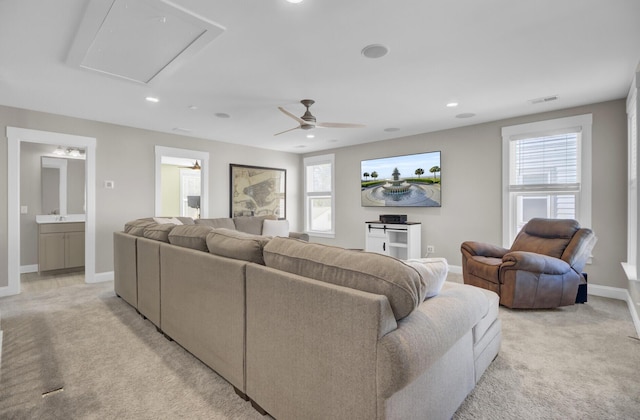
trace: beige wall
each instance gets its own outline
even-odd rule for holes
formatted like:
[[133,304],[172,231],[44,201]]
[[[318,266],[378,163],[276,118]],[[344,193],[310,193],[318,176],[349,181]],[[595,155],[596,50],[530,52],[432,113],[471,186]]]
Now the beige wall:
[[[371,158],[436,150],[442,151],[442,208],[411,208],[395,209],[388,213],[407,213],[410,220],[422,222],[423,252],[427,244],[436,246],[436,255],[447,258],[451,265],[460,265],[460,243],[468,239],[500,244],[502,236],[501,193],[501,130],[504,126],[589,113],[593,113],[593,227],[600,240],[594,251],[593,265],[587,267],[592,283],[626,289],[627,283],[619,263],[626,259],[626,119],[624,99],[598,104],[379,142],[372,144],[336,149],[336,239],[330,240],[312,239],[317,241],[355,248],[364,248],[364,221],[377,219],[381,209],[361,207],[359,194],[360,160]],[[130,219],[152,215],[154,208],[154,145],[209,151],[211,158],[209,207],[211,217],[227,217],[229,209],[229,163],[287,168],[287,213],[293,230],[301,230],[301,176],[299,156],[219,142],[203,140],[0,106],[0,127],[10,126],[88,136],[97,138],[97,158],[96,181],[97,220],[96,269],[98,273],[112,271],[112,233]],[[7,247],[7,171],[0,171],[0,233],[0,287],[6,285]],[[7,159],[6,136],[0,150],[0,161],[5,168]],[[115,180],[115,189],[103,189],[104,180]]]
[[[125,222],[136,218],[154,215],[155,176],[155,145],[205,151],[210,153],[209,190],[209,217],[229,217],[229,163],[273,167],[277,161],[277,167],[287,169],[287,215],[293,230],[300,230],[300,157],[296,154],[278,152],[225,143],[156,132],[8,107],[0,106],[0,126],[3,132],[0,138],[0,167],[7,168],[7,149],[6,130],[7,126],[93,137],[97,138],[96,157],[96,249],[96,273],[113,271],[112,235],[114,231],[121,230]],[[7,170],[0,170],[0,287],[7,286],[7,247],[12,245],[7,237]],[[103,187],[105,179],[115,181],[115,189],[107,189]]]
[[[502,153],[501,127],[506,126],[589,113],[593,113],[593,190],[592,227],[600,239],[593,253],[593,264],[587,267],[590,282],[608,286],[626,288],[627,284],[620,262],[626,260],[626,173],[627,135],[625,105],[624,99],[591,105],[413,136],[334,150],[336,162],[336,236],[334,240],[313,238],[314,241],[354,248],[364,248],[364,221],[378,219],[379,213],[407,214],[410,221],[422,222],[422,250],[424,255],[427,245],[435,245],[435,256],[445,257],[451,265],[461,266],[460,244],[466,240],[483,241],[499,245],[502,241],[502,199],[501,195]],[[360,161],[366,159],[438,150],[442,151],[442,208],[382,208],[360,207]]]

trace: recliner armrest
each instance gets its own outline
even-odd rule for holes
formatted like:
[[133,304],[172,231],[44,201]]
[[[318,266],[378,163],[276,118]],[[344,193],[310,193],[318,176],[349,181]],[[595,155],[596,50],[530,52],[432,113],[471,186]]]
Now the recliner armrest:
[[466,241],[461,244],[461,249],[464,253],[464,251],[473,256],[480,256],[498,258],[502,258],[509,250],[501,247],[485,243],[478,242],[472,241]]
[[519,251],[515,251],[507,253],[502,257],[503,265],[501,266],[501,270],[507,269],[510,270],[522,270],[535,273],[554,274],[564,274],[572,270],[570,265],[561,259],[531,252]]

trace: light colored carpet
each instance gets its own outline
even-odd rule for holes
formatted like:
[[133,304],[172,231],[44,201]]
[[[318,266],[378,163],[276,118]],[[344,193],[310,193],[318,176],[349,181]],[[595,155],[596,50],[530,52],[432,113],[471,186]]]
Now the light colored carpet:
[[[167,341],[150,322],[143,320],[132,307],[114,295],[112,282],[91,285],[84,284],[26,292],[18,296],[0,299],[4,337],[0,387],[0,418],[21,419],[49,418],[55,419],[265,419],[234,393],[230,385],[175,343]],[[525,311],[500,310],[503,327],[503,345],[500,354],[456,414],[454,419],[640,419],[640,349],[629,313],[624,302],[590,296],[589,303],[557,310]],[[64,388],[43,398],[42,393]]]

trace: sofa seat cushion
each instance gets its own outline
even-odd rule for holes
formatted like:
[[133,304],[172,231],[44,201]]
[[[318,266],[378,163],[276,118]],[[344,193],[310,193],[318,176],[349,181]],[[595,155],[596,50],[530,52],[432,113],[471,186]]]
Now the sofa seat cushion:
[[157,224],[152,218],[144,218],[142,219],[138,219],[125,223],[124,232],[130,234],[134,236],[143,237],[144,235],[144,228]]
[[263,221],[266,219],[273,220],[277,220],[277,216],[273,215],[266,215],[264,216],[248,216],[234,217],[233,220],[236,230],[247,233],[257,235],[262,235]]
[[221,228],[215,229],[208,233],[206,241],[209,252],[216,255],[241,260],[252,262],[259,264],[264,265],[263,250],[264,246],[269,242],[269,238],[228,229]]
[[236,229],[233,219],[229,218],[212,218],[208,219],[196,219],[195,222],[196,225],[201,225],[210,226],[214,228],[223,228],[232,230]]
[[[499,309],[499,296],[494,292],[482,288],[478,288],[486,297],[489,305],[486,313],[483,317],[473,328],[473,335],[474,345],[482,339],[491,326],[498,317]],[[468,287],[474,287],[473,285]]]
[[155,224],[145,227],[142,235],[146,238],[158,241],[169,243],[169,234],[177,225],[173,223],[168,223],[164,224]]
[[209,226],[199,225],[193,224],[195,225],[179,225],[174,227],[168,235],[169,242],[174,245],[204,251],[208,251],[206,240],[207,235],[214,229]]
[[478,256],[474,256],[467,260],[467,267],[468,273],[492,283],[498,283],[500,265],[503,263],[501,258]]
[[386,296],[397,320],[404,318],[412,312],[424,299],[426,288],[424,281],[416,269],[397,259],[379,254],[352,250],[320,244],[310,243],[288,238],[275,237],[264,247],[264,258],[266,266],[302,276],[367,292]]

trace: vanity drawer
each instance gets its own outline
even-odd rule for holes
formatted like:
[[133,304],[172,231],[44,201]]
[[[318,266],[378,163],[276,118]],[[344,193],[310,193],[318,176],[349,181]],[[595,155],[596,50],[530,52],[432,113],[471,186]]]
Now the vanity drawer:
[[85,232],[85,222],[64,222],[62,223],[48,223],[40,224],[40,233],[54,233],[77,232]]

